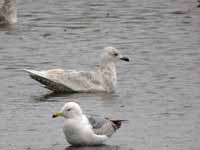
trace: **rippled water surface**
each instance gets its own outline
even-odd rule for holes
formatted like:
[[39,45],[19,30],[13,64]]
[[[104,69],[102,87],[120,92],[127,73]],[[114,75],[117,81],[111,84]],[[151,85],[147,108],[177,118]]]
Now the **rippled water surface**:
[[[16,26],[11,29],[1,29],[0,35],[0,135],[0,150],[62,150],[66,149],[83,150],[186,150],[200,150],[200,9],[196,8],[196,0],[55,0],[17,0],[18,22]],[[52,94],[30,78],[22,69],[26,68],[39,70],[52,68],[77,69],[86,69],[95,67],[99,62],[100,53],[105,46],[113,46],[121,50],[123,54],[131,59],[130,63],[118,63],[118,84],[115,92],[111,94],[98,93],[94,94],[78,94],[58,95]],[[51,114],[61,108],[66,101],[75,101],[81,104],[86,114],[93,114],[101,116],[113,116],[129,120],[111,139],[107,141],[105,146],[76,148],[70,147],[65,140],[62,130],[63,119],[52,119]]]

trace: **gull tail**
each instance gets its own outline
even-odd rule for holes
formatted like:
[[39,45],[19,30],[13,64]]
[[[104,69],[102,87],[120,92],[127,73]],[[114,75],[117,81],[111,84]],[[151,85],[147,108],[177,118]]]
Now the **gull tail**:
[[113,124],[113,128],[116,130],[120,128],[122,124],[122,122],[127,122],[129,120],[110,120]]

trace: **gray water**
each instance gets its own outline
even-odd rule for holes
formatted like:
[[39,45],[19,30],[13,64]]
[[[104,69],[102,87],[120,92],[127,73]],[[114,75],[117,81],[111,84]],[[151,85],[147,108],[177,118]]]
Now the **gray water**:
[[[0,35],[0,150],[62,150],[66,149],[75,150],[172,150],[200,150],[200,9],[196,8],[196,0],[55,0],[40,0],[36,1],[30,0],[17,0],[18,22],[15,27],[1,29]],[[74,69],[87,69],[95,67],[99,62],[99,56],[105,46],[113,46],[121,50],[122,54],[130,58],[130,63],[120,62],[118,66],[118,84],[115,92],[110,94],[99,93],[93,94],[70,94],[56,95],[51,93],[29,77],[22,69],[50,69],[55,68]],[[105,146],[99,147],[87,147],[73,148],[66,142],[62,131],[63,119],[51,119],[52,112],[60,110],[64,103],[69,101],[76,101],[81,105],[85,113],[100,116],[112,116],[130,120],[107,141]]]

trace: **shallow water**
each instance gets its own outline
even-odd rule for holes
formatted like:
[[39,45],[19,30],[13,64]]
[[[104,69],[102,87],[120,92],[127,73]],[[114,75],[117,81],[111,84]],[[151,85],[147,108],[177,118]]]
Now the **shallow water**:
[[[17,0],[18,20],[16,27],[1,29],[0,35],[0,100],[0,150],[56,150],[73,149],[130,150],[134,149],[141,150],[199,150],[200,146],[200,51],[200,9],[196,8],[196,0],[189,0],[100,0],[61,0],[57,1],[51,0],[27,1]],[[39,84],[28,77],[26,73],[21,70],[25,68],[38,70],[51,68],[78,69],[86,69],[94,67],[98,64],[101,49],[106,46],[113,46],[121,50],[123,54],[131,59],[130,63],[121,62],[118,66],[118,83],[115,93],[109,94],[100,93],[92,94],[71,94],[59,95],[51,94]],[[93,114],[101,116],[111,116],[130,120],[102,147],[94,147],[72,148],[66,143],[62,130],[63,119],[52,119],[51,114],[61,108],[66,101],[75,101],[81,104],[86,114]]]

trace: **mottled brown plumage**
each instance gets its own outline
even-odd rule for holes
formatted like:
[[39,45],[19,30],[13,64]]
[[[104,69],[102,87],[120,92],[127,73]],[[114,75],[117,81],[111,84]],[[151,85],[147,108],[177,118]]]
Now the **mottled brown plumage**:
[[106,47],[102,55],[102,60],[100,65],[95,70],[87,71],[68,70],[58,69],[53,69],[40,71],[32,70],[24,70],[29,73],[32,78],[45,85],[45,87],[55,92],[113,92],[117,82],[117,77],[116,64],[119,60],[128,61],[129,61],[129,59],[125,57],[122,56],[118,50],[112,47]]
[[15,23],[17,22],[16,7],[16,0],[3,0],[2,2],[1,0],[0,7],[0,24],[1,26],[14,24]]

